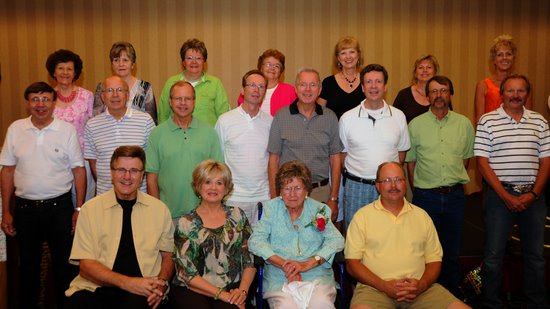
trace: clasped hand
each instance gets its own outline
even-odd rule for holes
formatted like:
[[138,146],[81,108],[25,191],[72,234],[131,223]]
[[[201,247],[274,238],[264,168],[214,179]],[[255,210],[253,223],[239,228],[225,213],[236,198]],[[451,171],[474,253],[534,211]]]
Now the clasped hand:
[[308,270],[307,265],[305,262],[300,262],[292,260],[286,260],[281,267],[285,273],[285,277],[286,276],[289,283],[293,281],[301,281],[301,277],[300,273],[304,272]]
[[398,301],[413,302],[417,296],[424,292],[427,288],[424,283],[416,279],[412,278],[402,278],[404,279],[392,280],[386,281],[385,289],[384,291],[388,296],[397,300]]
[[126,283],[123,289],[131,293],[147,297],[147,302],[153,309],[158,307],[164,296],[164,294],[167,288],[163,281],[156,278],[152,278],[132,277]]

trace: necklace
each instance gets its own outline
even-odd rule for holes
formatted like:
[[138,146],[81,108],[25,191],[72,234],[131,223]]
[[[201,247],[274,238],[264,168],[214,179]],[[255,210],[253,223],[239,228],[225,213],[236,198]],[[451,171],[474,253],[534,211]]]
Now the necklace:
[[414,88],[414,89],[420,96],[425,97],[426,97],[426,95],[420,92],[421,91],[417,88],[419,87],[415,85]]
[[77,93],[76,90],[73,90],[70,95],[66,97],[61,94],[60,91],[56,91],[57,93],[57,97],[61,102],[68,103],[72,102],[75,98]]
[[342,71],[342,75],[349,84],[350,88],[354,87],[353,86],[354,81],[355,82],[357,78],[357,74],[355,74],[353,80],[350,81],[344,73]]

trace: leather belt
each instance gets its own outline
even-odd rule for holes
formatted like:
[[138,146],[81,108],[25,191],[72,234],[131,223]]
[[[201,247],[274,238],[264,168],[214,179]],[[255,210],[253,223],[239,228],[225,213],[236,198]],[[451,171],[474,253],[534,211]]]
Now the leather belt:
[[327,179],[322,180],[319,182],[312,183],[312,189],[319,187],[322,187],[328,185],[329,181],[328,177]]
[[533,190],[534,185],[533,183],[525,184],[517,184],[506,182],[501,182],[502,185],[507,191],[511,191],[520,194],[524,194],[529,192]]
[[66,193],[56,197],[50,199],[38,200],[31,200],[19,197],[16,196],[16,205],[21,208],[30,207],[43,207],[47,206],[54,205],[58,202],[63,201],[67,199],[71,199],[71,193],[70,191]]
[[423,190],[427,190],[435,193],[442,194],[447,194],[451,193],[455,191],[463,188],[463,184],[457,183],[459,184],[457,184],[450,186],[443,186],[434,188],[430,188],[426,189],[420,188],[415,187],[415,189]]
[[361,178],[357,176],[351,174],[346,171],[348,170],[344,170],[344,178],[348,179],[365,184],[374,185],[376,184],[376,181],[374,180]]

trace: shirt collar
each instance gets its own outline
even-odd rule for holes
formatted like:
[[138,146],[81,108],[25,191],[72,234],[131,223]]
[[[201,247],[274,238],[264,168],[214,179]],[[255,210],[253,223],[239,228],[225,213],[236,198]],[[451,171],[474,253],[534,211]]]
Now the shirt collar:
[[[300,113],[297,104],[299,99],[295,99],[295,101],[289,106],[289,110],[291,115],[295,115]],[[323,115],[323,111],[322,106],[315,102],[315,113],[318,115]]]
[[[117,201],[115,191],[114,193],[114,188],[111,188],[110,190],[105,193],[103,205],[104,209],[106,209],[114,207],[120,204]],[[150,206],[146,201],[145,194],[142,192],[138,190],[137,195],[136,205]]]
[[[181,129],[175,122],[173,116],[174,115],[170,116],[169,121],[167,121],[167,125],[169,126],[169,130],[171,131],[175,131]],[[192,128],[194,129],[198,127],[198,124],[194,117],[192,117],[191,124],[190,122],[189,129]]]
[[260,109],[258,112],[254,117],[251,117],[242,107],[242,105],[241,105],[237,107],[237,109],[238,113],[244,118],[250,121],[256,120],[257,119],[261,119],[263,115],[262,115],[263,113]]
[[57,131],[59,130],[60,122],[62,120],[60,120],[54,116],[51,117],[53,117],[53,121],[47,126],[41,129],[39,129],[36,127],[34,125],[31,120],[31,117],[33,116],[28,116],[30,117],[27,117],[25,122],[24,127],[25,130],[29,129],[42,130],[48,130]]
[[[506,118],[515,123],[515,121],[511,116],[507,114],[503,107],[503,103],[502,102],[500,106],[497,110],[497,111],[501,116]],[[522,118],[520,122],[523,122],[524,120],[532,118],[534,114],[533,113],[532,111],[523,107],[523,111]]]
[[[366,100],[365,98],[360,104],[359,106],[359,110],[358,117],[363,118],[368,118],[370,110],[364,107],[364,104]],[[391,109],[384,99],[383,101],[382,114],[381,113],[380,118],[384,118],[391,117],[392,115]]]
[[[122,118],[119,120],[117,121],[119,121],[125,118],[131,118],[133,114],[133,108],[127,107],[126,106],[126,111]],[[109,112],[109,110],[107,107],[105,111],[105,112],[109,117],[114,119],[114,115],[113,117]]]
[[[403,198],[404,202],[403,208],[402,208],[397,217],[398,217],[404,214],[413,210],[412,204],[409,203],[406,199],[407,198]],[[379,196],[377,200],[373,203],[373,207],[378,210],[387,212],[388,213],[393,215],[391,212],[384,208],[384,207],[381,202],[381,197]]]

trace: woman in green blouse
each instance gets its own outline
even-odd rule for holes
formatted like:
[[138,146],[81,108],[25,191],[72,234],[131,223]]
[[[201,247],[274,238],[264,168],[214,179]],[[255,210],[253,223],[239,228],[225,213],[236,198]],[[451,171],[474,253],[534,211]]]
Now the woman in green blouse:
[[173,308],[243,308],[255,273],[252,257],[248,250],[247,243],[252,229],[242,209],[223,205],[223,200],[232,190],[233,186],[230,169],[224,164],[211,160],[205,160],[196,167],[193,173],[192,187],[194,191],[200,199],[200,205],[186,216],[181,217],[176,227],[175,236],[175,252],[174,257],[176,272],[171,298]]

